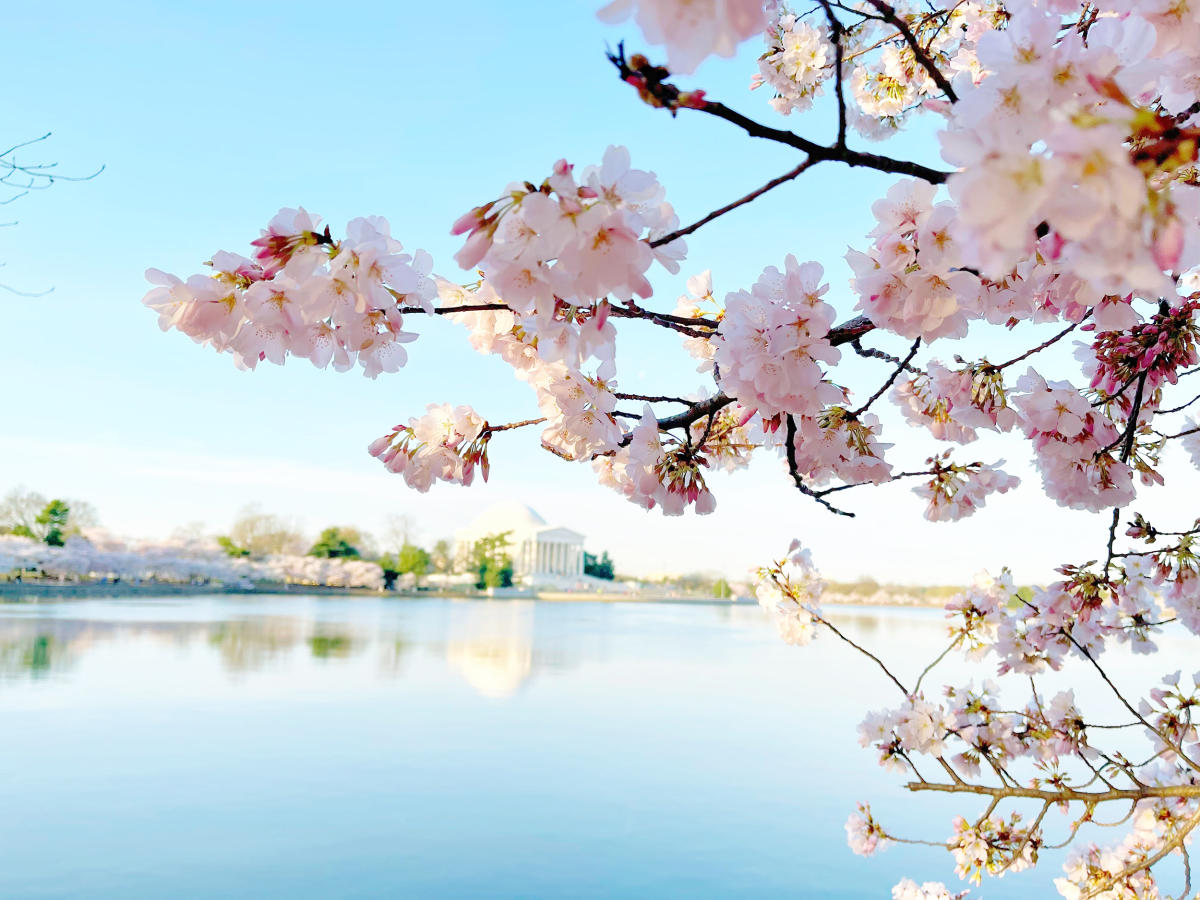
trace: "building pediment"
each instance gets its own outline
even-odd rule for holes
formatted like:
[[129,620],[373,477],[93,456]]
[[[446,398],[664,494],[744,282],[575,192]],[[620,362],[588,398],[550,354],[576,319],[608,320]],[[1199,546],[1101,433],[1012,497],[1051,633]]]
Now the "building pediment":
[[536,535],[538,542],[554,541],[552,542],[575,543],[582,544],[584,541],[584,535],[564,527],[550,526],[537,529]]

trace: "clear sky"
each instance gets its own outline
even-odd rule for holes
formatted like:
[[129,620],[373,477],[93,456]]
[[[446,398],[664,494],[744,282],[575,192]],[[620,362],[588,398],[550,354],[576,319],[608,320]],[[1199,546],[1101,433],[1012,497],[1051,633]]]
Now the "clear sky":
[[[1102,550],[1103,520],[1057,509],[1030,490],[992,500],[995,508],[953,526],[924,523],[920,503],[904,485],[844,495],[859,519],[838,520],[788,488],[776,460],[765,458],[749,472],[711,479],[720,507],[713,517],[670,519],[642,511],[595,484],[589,467],[564,464],[537,449],[536,431],[494,440],[492,483],[483,488],[440,487],[419,496],[364,454],[367,442],[434,402],[470,403],[495,423],[535,413],[532,396],[498,359],[473,354],[456,325],[423,321],[406,370],[376,380],[314,369],[304,360],[247,373],[176,332],[163,334],[141,302],[149,265],[187,276],[218,248],[248,253],[248,242],[281,206],[303,205],[339,229],[354,215],[385,214],[405,247],[429,249],[441,274],[458,278],[449,223],[517,178],[540,181],[559,156],[583,166],[598,161],[609,143],[627,144],[636,166],[657,171],[683,221],[692,220],[796,165],[788,149],[747,139],[724,123],[686,112],[675,119],[644,106],[614,76],[602,53],[621,39],[643,47],[634,28],[601,26],[590,2],[356,3],[351,9],[293,0],[255,3],[38,3],[6,10],[8,73],[3,136],[8,143],[54,131],[26,160],[56,161],[65,173],[82,174],[104,164],[100,177],[23,198],[5,210],[20,223],[2,231],[3,283],[21,290],[55,289],[38,300],[0,293],[5,322],[0,367],[8,409],[0,430],[0,493],[17,486],[92,501],[110,531],[149,537],[195,521],[222,532],[246,502],[300,520],[311,533],[333,522],[380,530],[389,513],[411,514],[424,541],[436,541],[495,499],[522,498],[549,520],[588,533],[590,550],[609,550],[620,570],[642,573],[704,569],[739,574],[801,537],[829,575],[927,583],[960,582],[980,568],[1011,564],[1022,578],[1041,579],[1058,562],[1087,560]],[[788,252],[825,262],[839,311],[853,315],[843,252],[872,226],[868,205],[893,179],[826,166],[692,236],[681,276],[656,272],[653,305],[669,310],[688,275],[711,267],[718,293],[746,286]],[[623,323],[618,362],[623,390],[693,390],[703,384],[674,338],[640,323]],[[736,61],[709,61],[689,83],[757,118],[829,139],[828,108],[785,121],[747,87],[759,48],[752,42]],[[959,455],[990,461],[1007,454],[1031,489],[1038,484],[1021,441],[978,444]],[[928,130],[891,145],[895,153],[937,164]],[[925,443],[896,457],[901,464],[920,463],[932,448]],[[905,342],[880,338],[873,342],[897,352]],[[947,343],[944,356],[968,350]]]

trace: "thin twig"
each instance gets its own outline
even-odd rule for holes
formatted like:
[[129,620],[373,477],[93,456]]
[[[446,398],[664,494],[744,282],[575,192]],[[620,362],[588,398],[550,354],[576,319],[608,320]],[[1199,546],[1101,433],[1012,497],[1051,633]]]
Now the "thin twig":
[[881,387],[861,406],[850,414],[853,418],[857,418],[868,409],[874,402],[880,398],[895,381],[902,371],[906,370],[918,351],[922,339],[918,337],[912,345],[908,354],[898,365]]
[[1051,346],[1072,332],[1089,317],[1090,309],[1079,321],[1075,322],[1049,339],[1017,356],[1003,363],[992,367],[997,370],[1002,370],[1028,358],[1033,355]]
[[958,97],[949,82],[930,57],[920,45],[907,23],[898,15],[893,7],[883,0],[867,0],[871,5],[880,13],[885,21],[897,29],[909,45],[918,63],[923,67],[940,89],[951,102],[956,102]]
[[740,198],[715,210],[692,224],[650,242],[650,247],[658,247],[693,233],[706,224],[733,210],[750,202],[776,187],[794,179],[819,161],[807,158],[800,164],[782,175],[772,179],[760,187]]
[[789,472],[796,486],[801,492],[815,500],[832,513],[847,517],[854,517],[854,513],[835,507],[814,490],[805,484],[801,475],[798,470],[798,466],[795,442],[797,431],[794,417],[788,413],[786,417],[786,452]]

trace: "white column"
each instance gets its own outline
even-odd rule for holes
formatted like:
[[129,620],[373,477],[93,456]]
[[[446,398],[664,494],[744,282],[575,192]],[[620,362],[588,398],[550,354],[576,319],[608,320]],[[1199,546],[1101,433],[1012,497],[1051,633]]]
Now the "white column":
[[553,546],[553,571],[557,574],[561,574],[561,543],[555,542]]
[[581,546],[577,545],[575,548],[576,564],[576,575],[583,575],[583,554]]
[[542,546],[539,540],[535,543],[534,554],[534,571],[540,573],[542,570]]

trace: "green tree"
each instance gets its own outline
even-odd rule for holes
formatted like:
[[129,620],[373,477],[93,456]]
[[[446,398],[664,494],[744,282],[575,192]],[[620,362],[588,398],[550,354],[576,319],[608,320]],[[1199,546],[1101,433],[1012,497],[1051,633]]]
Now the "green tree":
[[351,541],[359,541],[360,535],[352,529],[345,529],[334,526],[324,529],[319,537],[309,550],[307,555],[324,558],[340,558],[357,559],[362,558],[359,550]]
[[584,574],[598,578],[610,580],[614,580],[614,567],[607,550],[598,558],[592,554],[585,552],[584,557]]
[[386,554],[380,558],[379,563],[383,570],[386,588],[391,589],[396,579],[403,574],[412,573],[418,585],[423,576],[429,571],[431,563],[430,554],[422,548],[406,542],[396,554]]
[[734,595],[731,587],[725,578],[718,578],[713,585],[713,596],[718,599],[729,599]]
[[42,530],[42,539],[48,546],[63,546],[69,525],[70,509],[66,502],[62,500],[56,499],[49,502],[37,517],[35,521]]
[[486,536],[474,542],[468,555],[468,570],[476,574],[476,588],[507,587],[512,586],[513,567],[511,558],[505,551],[509,544],[510,531]]
[[237,545],[229,536],[221,535],[216,538],[217,543],[224,551],[228,555],[236,558],[250,556],[250,549]]

